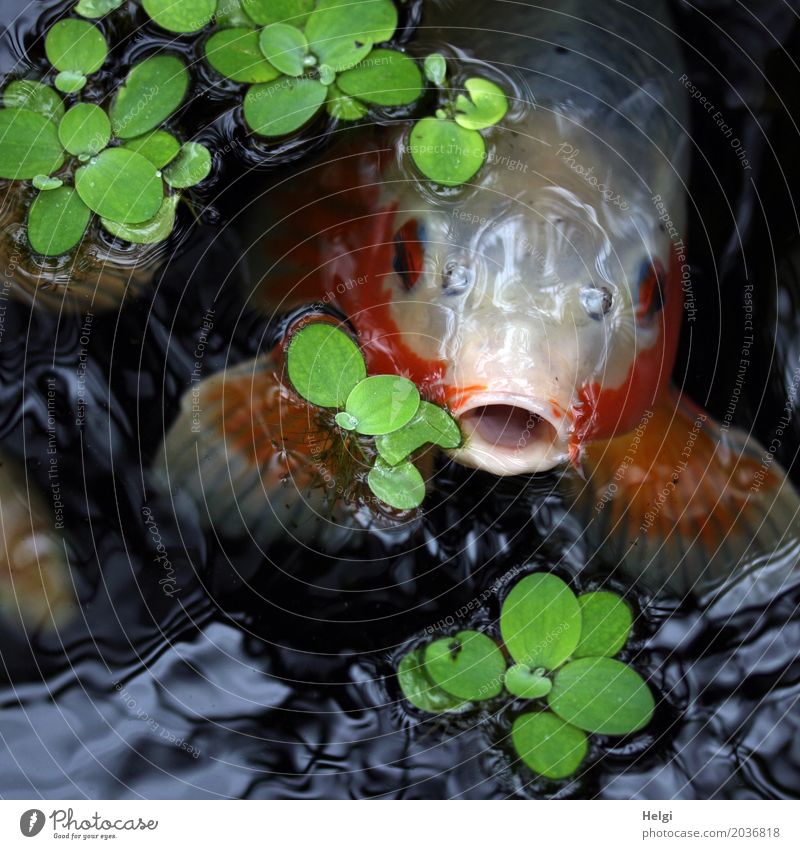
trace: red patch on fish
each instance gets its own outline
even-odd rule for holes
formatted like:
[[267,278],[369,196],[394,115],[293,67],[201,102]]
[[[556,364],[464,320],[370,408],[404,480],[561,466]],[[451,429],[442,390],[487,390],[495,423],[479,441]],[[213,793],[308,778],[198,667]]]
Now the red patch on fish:
[[659,329],[658,338],[652,346],[640,351],[630,367],[627,377],[620,386],[604,388],[598,383],[584,384],[579,390],[579,399],[572,409],[573,423],[570,439],[570,454],[577,459],[583,445],[595,440],[612,438],[616,433],[625,433],[635,428],[644,409],[653,404],[669,382],[677,351],[682,309],[680,278],[680,267],[673,253],[664,291],[664,308],[656,317]]
[[343,312],[357,332],[370,373],[398,373],[416,382],[425,398],[439,404],[444,400],[442,381],[446,369],[444,361],[419,357],[405,342],[391,314],[392,282],[399,237],[401,245],[405,285],[415,282],[422,270],[423,249],[414,220],[396,228],[396,204],[381,205],[380,190],[384,160],[392,151],[373,145],[365,150],[362,145],[356,153],[344,154],[340,148],[334,158],[322,162],[311,175],[307,170],[275,190],[274,202],[281,210],[289,210],[274,229],[263,238],[269,261],[265,278],[255,295],[265,311],[281,312],[304,305],[332,306]]

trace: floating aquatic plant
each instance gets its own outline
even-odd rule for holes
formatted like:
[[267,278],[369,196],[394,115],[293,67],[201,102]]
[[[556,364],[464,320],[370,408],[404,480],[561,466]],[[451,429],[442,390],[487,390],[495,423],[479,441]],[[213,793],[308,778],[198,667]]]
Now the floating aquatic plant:
[[416,62],[398,50],[374,47],[392,38],[398,24],[397,10],[392,0],[283,0],[279,4],[261,0],[241,0],[241,15],[228,18],[229,23],[212,34],[204,47],[209,64],[223,76],[235,82],[251,84],[244,97],[243,112],[246,123],[258,135],[274,138],[291,134],[309,122],[325,106],[330,116],[343,120],[357,120],[365,116],[370,106],[401,106],[413,103],[422,93],[422,75]]
[[[421,97],[425,79],[439,91],[436,113],[415,122],[409,134],[407,148],[415,165],[426,178],[445,187],[459,186],[473,178],[486,159],[486,145],[482,132],[501,122],[509,105],[503,90],[492,81],[474,75],[458,87],[447,81],[448,63],[440,53],[430,54],[421,64],[401,51],[382,46],[394,36],[399,16],[393,0],[166,0],[143,0],[143,8],[155,23],[171,33],[204,39],[203,53],[208,64],[225,79],[248,86],[241,101],[245,124],[258,136],[277,139],[297,132],[324,109],[334,120],[357,121],[367,117],[370,108],[410,106]],[[74,11],[87,18],[99,18],[122,5],[121,0],[80,0]],[[208,26],[215,26],[207,37]]]
[[425,486],[421,475],[409,458],[418,449],[427,443],[455,449],[461,442],[461,433],[456,423],[445,410],[421,399],[417,387],[412,381],[398,375],[377,375],[368,377],[363,356],[357,346],[348,335],[331,324],[319,322],[308,325],[294,334],[287,350],[287,368],[289,379],[296,392],[307,401],[317,406],[339,410],[335,417],[336,424],[345,432],[354,432],[363,436],[375,437],[378,456],[368,474],[368,486],[379,499],[392,507],[405,510],[418,507],[425,497]]
[[409,135],[408,150],[414,163],[423,175],[434,182],[447,187],[460,185],[472,179],[486,160],[486,146],[481,132],[499,123],[507,113],[508,101],[502,89],[494,83],[480,77],[469,77],[464,84],[465,93],[458,91],[447,83],[447,62],[441,54],[431,54],[424,60],[425,77],[442,92],[441,103],[434,117],[425,117],[415,123]]
[[[53,88],[37,80],[17,80],[6,86],[0,111],[0,178],[30,182],[39,191],[28,211],[28,238],[33,251],[50,257],[68,252],[80,242],[94,214],[109,233],[133,243],[148,244],[166,239],[172,231],[179,194],[170,193],[196,185],[210,174],[211,154],[204,146],[192,141],[182,144],[168,132],[158,129],[183,102],[190,83],[185,63],[177,56],[157,55],[136,63],[115,95],[107,111],[94,103],[78,102],[67,109],[61,95]],[[48,32],[45,42],[47,57],[58,71],[54,86],[65,92],[79,91],[86,82],[85,76],[99,69],[107,56],[107,46],[101,31],[88,21],[68,19],[57,22]],[[108,4],[82,4],[83,12],[98,12]],[[64,74],[72,75],[70,84],[64,86]]]
[[464,712],[472,704],[497,697],[504,690],[511,696],[532,702],[513,722],[510,739],[520,758],[534,771],[550,779],[563,779],[577,772],[588,751],[588,734],[625,735],[643,729],[653,716],[654,700],[648,685],[633,668],[614,658],[629,639],[633,618],[629,606],[617,594],[601,590],[576,596],[564,581],[552,574],[534,573],[518,581],[504,601],[500,617],[502,647],[488,634],[465,630],[415,649],[401,658],[397,677],[405,697],[418,708],[430,713]]

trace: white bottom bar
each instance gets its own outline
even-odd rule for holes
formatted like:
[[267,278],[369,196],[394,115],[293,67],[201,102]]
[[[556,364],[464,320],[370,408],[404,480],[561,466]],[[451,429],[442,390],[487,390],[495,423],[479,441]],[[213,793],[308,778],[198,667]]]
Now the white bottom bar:
[[223,847],[308,847],[329,845],[360,849],[429,849],[438,845],[456,847],[519,845],[533,849],[584,845],[589,849],[649,846],[714,847],[740,846],[777,847],[800,845],[800,802],[740,801],[642,803],[637,801],[430,802],[222,801],[102,801],[32,802],[0,801],[0,846],[31,846],[41,843],[97,843],[182,849],[190,839],[203,849],[224,840]]

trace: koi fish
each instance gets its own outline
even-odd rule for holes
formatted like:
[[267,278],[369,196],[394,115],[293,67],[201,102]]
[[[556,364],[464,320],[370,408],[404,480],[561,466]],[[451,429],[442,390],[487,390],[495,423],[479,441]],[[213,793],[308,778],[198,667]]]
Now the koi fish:
[[13,460],[0,453],[0,613],[4,622],[19,623],[28,631],[47,630],[62,624],[74,614],[76,606],[63,542],[53,530],[54,519],[38,493],[32,490],[22,471]]
[[[447,405],[466,435],[453,460],[499,476],[562,470],[568,490],[577,491],[575,509],[611,561],[645,577],[652,586],[683,592],[725,580],[735,570],[776,553],[798,552],[798,498],[782,470],[772,461],[764,468],[762,448],[739,429],[715,423],[669,385],[677,352],[685,288],[690,286],[684,241],[688,163],[686,88],[680,82],[680,54],[665,2],[623,4],[612,1],[425,3],[419,36],[425,44],[455,44],[468,73],[471,60],[493,63],[511,81],[513,106],[505,122],[489,134],[487,163],[466,188],[439,192],[422,182],[408,164],[408,128],[364,135],[269,189],[254,208],[245,210],[252,304],[273,317],[305,305],[344,314],[364,352],[370,373],[397,373],[416,381],[425,399]],[[235,508],[237,492],[247,492],[241,510],[252,524],[262,514],[275,480],[250,502],[248,482],[256,467],[246,452],[227,444],[228,498],[218,500],[218,517]],[[249,393],[231,414],[214,407],[217,444],[245,417],[272,418],[279,428],[275,406],[263,393]],[[231,392],[248,385],[250,377],[228,374],[226,385]],[[309,418],[306,410],[288,420],[290,429]],[[477,64],[477,73],[491,72],[492,65]]]

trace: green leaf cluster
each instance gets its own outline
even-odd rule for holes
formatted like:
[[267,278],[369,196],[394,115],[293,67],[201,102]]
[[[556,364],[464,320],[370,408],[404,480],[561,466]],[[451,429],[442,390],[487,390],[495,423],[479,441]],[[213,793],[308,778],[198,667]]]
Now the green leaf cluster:
[[563,779],[577,772],[588,751],[588,734],[624,735],[638,731],[651,721],[655,703],[648,685],[634,669],[615,658],[629,638],[633,619],[630,608],[619,595],[606,591],[588,592],[577,597],[563,580],[549,573],[533,573],[518,581],[503,603],[500,618],[501,646],[486,634],[467,630],[429,643],[402,657],[397,676],[405,697],[418,708],[432,713],[462,712],[472,703],[494,698],[504,691],[516,698],[538,703],[515,718],[511,730],[512,743],[522,761],[535,772],[552,779]]
[[[219,13],[218,6],[225,7],[230,5],[230,0],[192,0],[142,0],[142,6],[149,17],[162,28],[172,33],[187,34],[199,31],[211,22]],[[73,11],[85,18],[98,19],[122,6],[126,0],[79,0]]]
[[257,134],[267,137],[280,137],[295,132],[311,120],[324,106],[333,118],[353,121],[365,116],[370,106],[387,107],[409,105],[422,94],[422,75],[416,62],[399,51],[374,47],[392,38],[397,25],[397,10],[392,0],[241,0],[237,13],[218,18],[219,27],[205,43],[205,55],[210,65],[225,78],[251,85],[244,96],[243,113],[248,126]]
[[458,91],[447,83],[447,60],[440,54],[431,54],[424,60],[424,69],[427,80],[441,90],[440,105],[434,117],[425,117],[415,123],[409,135],[408,150],[415,165],[427,179],[446,187],[458,186],[473,178],[486,159],[486,145],[480,131],[488,129],[501,121],[508,110],[508,101],[502,89],[491,81],[478,77],[471,77],[464,82],[464,92]]
[[[179,192],[207,178],[212,166],[210,151],[196,142],[182,143],[160,127],[184,101],[190,83],[185,63],[176,56],[157,55],[135,64],[117,91],[107,111],[92,102],[77,102],[68,109],[57,90],[37,80],[17,80],[6,86],[0,111],[0,178],[31,181],[38,192],[29,210],[27,225],[28,239],[34,252],[54,257],[73,249],[83,237],[94,214],[107,231],[130,242],[145,244],[167,239],[173,228]],[[48,58],[59,72],[55,85],[63,73],[86,75],[99,69],[108,50],[100,30],[88,21],[69,18],[56,23],[47,33],[45,45]],[[78,12],[97,17],[112,8],[108,3],[82,1]]]
[[366,365],[358,347],[346,333],[331,324],[319,322],[307,325],[293,335],[287,350],[287,368],[289,379],[296,392],[307,401],[317,406],[339,410],[335,418],[336,424],[343,430],[374,438],[378,454],[368,474],[368,486],[380,500],[397,509],[405,510],[417,508],[425,497],[424,480],[408,457],[425,444],[435,444],[444,448],[454,448],[461,444],[461,434],[457,425],[444,409],[421,399],[417,387],[412,381],[397,375],[367,376]]

